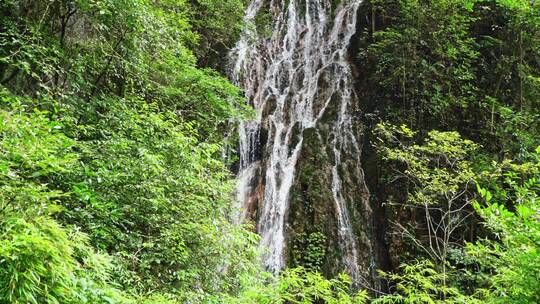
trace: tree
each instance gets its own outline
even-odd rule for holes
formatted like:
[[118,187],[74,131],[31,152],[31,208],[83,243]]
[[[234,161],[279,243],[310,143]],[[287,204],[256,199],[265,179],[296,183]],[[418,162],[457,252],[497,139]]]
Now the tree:
[[457,236],[458,232],[462,232],[467,220],[475,214],[472,207],[474,179],[475,175],[469,157],[479,146],[469,140],[462,139],[458,132],[445,132],[433,131],[429,132],[422,145],[404,143],[399,137],[408,140],[413,138],[414,132],[404,126],[398,127],[380,124],[377,130],[380,142],[379,149],[388,165],[390,184],[402,179],[402,185],[406,185],[408,192],[404,202],[388,202],[418,215],[413,222],[407,224],[395,222],[398,233],[410,241],[442,269],[443,285],[446,285],[446,268],[448,264],[449,251],[454,246],[463,246],[464,239]]

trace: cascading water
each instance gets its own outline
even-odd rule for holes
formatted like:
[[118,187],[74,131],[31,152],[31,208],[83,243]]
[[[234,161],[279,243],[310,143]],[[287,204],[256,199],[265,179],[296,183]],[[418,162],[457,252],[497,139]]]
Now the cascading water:
[[[232,54],[233,62],[231,75],[236,84],[244,89],[247,98],[257,112],[253,120],[242,123],[240,127],[240,165],[238,191],[238,200],[245,208],[255,195],[259,197],[257,221],[257,230],[261,237],[261,245],[268,250],[263,258],[267,269],[276,272],[285,267],[286,234],[290,192],[294,182],[298,161],[304,147],[304,131],[317,127],[330,108],[335,112],[330,123],[329,148],[333,156],[331,167],[331,181],[328,186],[332,194],[342,263],[355,282],[360,282],[371,270],[359,265],[359,254],[358,237],[354,234],[340,173],[343,162],[343,151],[347,151],[347,155],[354,155],[353,160],[360,168],[361,147],[356,138],[351,116],[352,106],[356,98],[353,88],[353,81],[348,52],[350,41],[356,31],[357,15],[361,0],[344,0],[335,8],[332,0],[254,0],[248,8],[245,19],[247,27]],[[272,34],[268,37],[259,37],[256,27],[256,18],[262,14],[269,14],[272,18]],[[373,258],[373,250],[369,240],[362,240],[363,249]],[[362,206],[366,213],[370,212],[369,203],[364,200]],[[368,191],[362,181],[363,191]],[[246,216],[245,211],[239,218]]]

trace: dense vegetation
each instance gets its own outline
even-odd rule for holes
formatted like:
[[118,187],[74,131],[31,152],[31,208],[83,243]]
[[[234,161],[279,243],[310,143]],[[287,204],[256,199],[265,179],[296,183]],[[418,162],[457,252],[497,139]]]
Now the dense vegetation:
[[[313,267],[290,269],[278,277],[263,272],[258,262],[257,237],[250,228],[230,224],[233,177],[221,155],[228,145],[236,144],[228,131],[235,123],[251,115],[239,90],[218,72],[224,67],[226,54],[241,31],[244,0],[5,0],[0,3],[0,247],[0,303],[366,303],[369,292],[353,290],[346,275],[326,280]],[[357,40],[359,81],[367,108],[362,118],[372,132],[367,136],[377,160],[377,203],[386,205],[391,266],[380,274],[387,286],[381,293],[369,293],[375,303],[540,303],[540,139],[540,2],[525,0],[372,0],[361,11],[368,12],[363,31]]]
[[540,261],[538,235],[540,224],[538,196],[540,192],[538,169],[540,134],[540,3],[533,1],[507,0],[474,0],[406,1],[379,0],[370,2],[368,18],[359,42],[358,61],[364,80],[359,81],[364,100],[370,107],[363,120],[371,126],[370,141],[378,163],[370,172],[378,175],[376,201],[386,215],[387,225],[386,231],[389,253],[386,268],[391,272],[382,274],[388,283],[388,295],[375,301],[382,303],[536,303],[540,301]]
[[[252,271],[256,237],[246,230],[230,224],[225,216],[230,208],[231,176],[221,158],[226,124],[248,114],[238,89],[214,71],[196,67],[197,58],[191,50],[204,43],[208,51],[220,49],[222,42],[235,40],[243,8],[240,1],[204,1],[193,3],[182,1],[2,1],[0,28],[2,45],[0,56],[2,125],[0,129],[1,157],[1,246],[0,297],[2,303],[115,303],[137,298],[160,303],[166,298],[179,300],[198,299],[238,290],[241,277]],[[212,55],[200,53],[200,60]]]

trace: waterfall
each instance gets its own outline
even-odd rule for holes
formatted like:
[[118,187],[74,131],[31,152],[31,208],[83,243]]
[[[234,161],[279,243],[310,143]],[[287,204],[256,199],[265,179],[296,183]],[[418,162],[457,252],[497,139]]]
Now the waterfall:
[[[271,272],[277,272],[285,267],[285,257],[287,218],[291,188],[294,182],[298,162],[304,143],[304,131],[318,126],[323,116],[332,107],[336,113],[331,123],[330,151],[334,154],[331,172],[331,189],[342,256],[342,263],[355,282],[362,281],[357,240],[354,233],[345,197],[340,169],[343,150],[356,157],[356,162],[360,164],[361,147],[356,139],[351,116],[351,108],[356,98],[353,88],[353,80],[348,51],[351,39],[356,31],[357,15],[361,0],[343,0],[337,7],[333,7],[334,0],[253,0],[247,10],[245,18],[246,27],[240,40],[232,53],[231,76],[234,82],[244,89],[247,99],[257,112],[251,121],[242,122],[240,128],[240,166],[238,188],[238,201],[244,205],[255,195],[259,195],[261,201],[258,212],[257,230],[261,237],[261,244],[266,250],[263,259],[266,266]],[[268,14],[272,17],[271,34],[262,38],[257,31],[257,16]],[[255,189],[258,183],[263,185],[259,194]],[[365,209],[369,210],[369,204],[363,201]],[[369,245],[367,249],[372,257],[372,250]],[[260,141],[264,130],[264,142]],[[239,218],[246,216],[245,211]]]

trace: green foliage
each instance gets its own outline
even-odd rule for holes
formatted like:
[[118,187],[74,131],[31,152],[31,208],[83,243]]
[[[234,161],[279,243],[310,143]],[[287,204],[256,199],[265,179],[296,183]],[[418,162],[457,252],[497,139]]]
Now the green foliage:
[[262,9],[258,11],[257,15],[255,17],[255,28],[257,33],[259,37],[270,37],[272,34],[272,22],[273,22],[271,13],[268,8],[264,7]]
[[335,304],[359,304],[366,303],[368,297],[366,291],[353,292],[351,288],[352,283],[347,275],[341,275],[334,279],[325,279],[320,273],[308,271],[303,268],[299,267],[297,268],[285,270],[277,280],[273,280],[269,283],[263,281],[258,284],[254,284],[242,291],[238,297],[225,299],[225,303],[239,303],[279,304],[283,303],[300,304],[320,303]]
[[25,114],[21,102],[2,91],[1,95],[0,116],[3,122],[0,129],[0,302],[10,303],[128,303],[127,299],[109,284],[109,273],[111,265],[108,257],[92,250],[85,235],[74,229],[61,226],[52,216],[61,210],[59,201],[69,195],[48,184],[46,180],[55,180],[60,174],[68,172],[75,166],[76,156],[71,152],[74,142],[60,132],[62,126],[47,119],[44,112],[35,110],[30,114]]
[[[522,163],[506,161],[500,164],[493,164],[489,171],[479,174],[474,172],[467,157],[479,147],[470,141],[461,139],[458,133],[431,131],[423,145],[403,144],[404,140],[411,139],[416,134],[404,126],[398,127],[381,124],[378,128],[379,137],[385,144],[380,147],[386,160],[398,163],[389,167],[397,178],[407,178],[409,194],[402,207],[419,207],[424,211],[415,215],[415,222],[408,226],[398,223],[398,230],[432,259],[409,264],[402,264],[398,273],[392,274],[382,273],[384,277],[392,283],[391,294],[376,299],[374,303],[535,303],[539,301],[539,279],[537,270],[540,266],[539,245],[540,225],[538,197],[540,193],[540,148],[532,156],[534,161]],[[463,222],[474,215],[470,212],[471,206],[484,219],[491,236],[482,240],[468,243],[464,249],[464,239],[454,237],[454,232],[463,230]],[[473,194],[469,189],[473,179],[477,179],[479,184],[486,184],[487,188],[477,187],[484,203],[473,202]],[[462,286],[468,279],[470,286]],[[464,289],[473,296],[466,295]]]
[[[193,23],[205,22],[211,27],[213,18],[236,25],[238,18],[229,18],[227,14],[243,14],[241,2],[205,1],[195,11],[187,1],[159,1],[153,2],[133,0],[115,1],[98,1],[82,0],[74,2],[65,0],[35,1],[31,3],[11,1],[6,6],[5,18],[0,21],[0,35],[2,48],[0,52],[0,80],[3,85],[22,94],[56,99],[61,102],[48,102],[47,108],[55,113],[59,107],[70,112],[69,118],[80,119],[90,119],[96,109],[90,100],[100,95],[126,97],[135,96],[157,104],[161,107],[175,112],[185,121],[196,122],[200,137],[215,142],[220,140],[219,134],[226,130],[230,118],[242,116],[248,112],[238,89],[214,72],[207,69],[198,69],[194,66],[197,60],[188,46],[196,45],[198,35],[193,29]],[[199,13],[210,14],[199,21],[192,16]],[[236,26],[230,25],[215,25],[227,31]],[[208,29],[209,33],[221,35],[216,29]]]
[[488,303],[536,303],[540,301],[540,277],[538,273],[540,266],[540,148],[538,148],[535,161],[522,164],[516,164],[508,162],[502,164],[502,172],[495,174],[502,178],[504,187],[489,185],[494,193],[487,189],[478,188],[483,198],[483,203],[476,203],[475,208],[486,221],[486,225],[490,228],[495,236],[495,240],[484,239],[468,246],[467,250],[484,268],[488,275],[489,288],[486,294]]
[[324,261],[326,254],[326,237],[323,233],[319,232],[313,232],[308,234],[304,233],[301,233],[295,237],[295,241],[293,245],[292,253],[293,257],[292,257],[294,265],[301,265],[306,268],[311,269],[318,270],[322,265]]
[[196,53],[200,59],[200,62],[206,66],[219,67],[225,63],[224,57],[228,50],[237,40],[242,28],[242,22],[244,11],[245,0],[223,0],[219,1],[213,0],[196,0],[190,1],[194,31],[199,34],[199,43]]
[[403,235],[409,239],[426,254],[444,268],[446,263],[451,245],[463,243],[463,239],[456,238],[455,234],[472,215],[471,198],[471,188],[475,176],[470,159],[473,152],[478,149],[478,145],[469,140],[464,139],[456,132],[450,132],[430,131],[421,145],[410,142],[416,134],[405,126],[398,127],[385,124],[380,124],[377,129],[379,144],[379,150],[388,167],[387,179],[405,186],[408,191],[407,195],[403,202],[390,202],[390,204],[397,204],[397,208],[410,209],[412,213],[417,214],[415,221],[407,225],[403,223],[395,223]]
[[372,112],[383,119],[397,125],[404,124],[423,132],[434,129],[453,129],[483,145],[490,153],[503,152],[522,156],[529,148],[540,144],[538,118],[540,59],[539,55],[540,41],[539,3],[535,1],[456,0],[430,1],[409,0],[405,1],[378,0],[371,2],[372,15],[370,21],[370,31],[363,36],[359,53],[366,70],[370,74],[367,99],[373,106]]
[[[256,240],[252,235],[228,223],[225,216],[229,206],[232,188],[226,168],[219,159],[221,149],[219,145],[198,142],[190,126],[180,123],[173,112],[159,112],[158,107],[136,99],[130,100],[125,99],[120,103],[113,99],[100,101],[99,105],[104,114],[92,124],[80,125],[81,129],[102,134],[102,138],[78,142],[76,147],[80,152],[80,168],[72,174],[64,176],[65,187],[72,186],[75,200],[65,200],[67,209],[63,214],[63,220],[81,227],[88,232],[97,247],[116,254],[126,272],[117,273],[124,286],[144,290],[165,289],[169,291],[187,292],[196,281],[200,289],[209,292],[223,291],[236,287],[235,274],[243,271],[254,255],[251,246]],[[228,271],[217,271],[222,268]]]
[[[116,1],[78,0],[10,1],[0,3],[0,81],[6,110],[0,118],[14,122],[1,127],[3,146],[0,178],[10,181],[2,186],[2,210],[13,213],[17,229],[4,230],[2,248],[4,256],[26,255],[28,273],[37,273],[28,288],[20,284],[26,298],[19,298],[21,303],[34,296],[40,304],[48,291],[62,303],[70,303],[80,284],[91,293],[73,303],[99,303],[98,297],[108,296],[110,283],[145,303],[183,301],[204,302],[210,294],[235,293],[241,286],[240,278],[260,269],[255,261],[257,237],[246,227],[234,226],[226,220],[232,197],[232,177],[221,156],[225,143],[225,135],[238,119],[249,114],[239,90],[214,70],[198,68],[196,64],[217,56],[206,51],[225,49],[235,38],[243,11],[243,1],[126,0]],[[84,246],[89,253],[92,247],[110,254],[100,275],[78,275],[87,266],[74,248]],[[14,270],[0,278],[0,284],[9,285],[12,277],[26,272],[14,263]],[[86,233],[83,241],[71,241],[71,230]],[[41,234],[44,242],[36,243],[36,237]],[[30,256],[32,246],[36,247],[36,256]],[[58,246],[58,251],[50,250],[47,246]],[[16,94],[27,98],[16,98],[7,94]],[[28,239],[19,238],[20,234],[28,234]],[[9,243],[20,244],[12,248]]]
[[[400,136],[410,140],[414,136],[414,132],[410,130],[405,126],[397,127],[380,124],[377,130],[379,137],[384,143],[380,147],[382,153],[385,160],[397,161],[405,164],[406,168],[398,174],[407,178],[419,188],[411,199],[414,204],[429,205],[436,203],[439,196],[447,192],[454,196],[458,191],[461,185],[471,181],[474,176],[470,162],[466,160],[479,146],[469,140],[465,140],[456,132],[450,132],[430,131],[422,145],[402,143],[396,136]],[[391,147],[395,143],[399,147]]]
[[[535,203],[529,203],[527,207],[517,207],[526,201],[535,202],[538,191],[529,181],[538,172],[534,148],[540,144],[539,122],[540,28],[540,7],[538,1],[516,0],[475,0],[411,1],[376,0],[369,3],[372,14],[360,39],[359,55],[367,79],[361,90],[367,92],[365,100],[369,105],[365,120],[374,125],[381,121],[388,122],[376,128],[374,145],[383,158],[379,165],[382,173],[379,194],[394,228],[390,229],[392,253],[397,264],[411,256],[418,258],[418,250],[433,263],[432,270],[444,278],[436,287],[457,288],[488,303],[538,303],[533,286],[538,285],[535,256],[538,246],[534,224],[522,228],[520,212],[535,214]],[[472,207],[476,195],[473,186],[476,182],[483,186],[484,200],[498,203]],[[413,278],[398,273],[389,280],[396,282],[410,282]],[[405,290],[395,291],[397,295],[396,301],[406,301]],[[434,301],[443,300],[439,291],[429,297]],[[478,223],[483,220],[489,224],[483,229]],[[512,158],[500,165],[493,161]],[[514,237],[521,241],[506,245]],[[477,237],[486,238],[481,242],[476,242]],[[416,293],[409,285],[407,290]],[[473,244],[463,248],[466,242]],[[440,132],[433,129],[453,131]]]
[[[325,237],[316,231],[299,237],[295,259],[310,269],[287,269],[279,278],[261,272],[254,246],[258,238],[246,227],[237,227],[226,221],[232,198],[232,176],[220,157],[233,122],[250,115],[239,90],[211,68],[223,67],[223,58],[242,28],[243,0],[5,0],[0,2],[0,303],[366,303],[366,292],[355,292],[346,276],[328,280],[316,271],[325,255]],[[378,147],[384,156],[386,186],[398,188],[403,196],[390,191],[387,200],[403,235],[432,260],[403,264],[399,273],[383,274],[395,287],[390,294],[374,301],[379,303],[539,303],[539,157],[530,152],[538,144],[540,104],[540,2],[527,0],[372,0],[371,35],[358,35],[363,68],[370,76],[366,98],[380,120],[410,127],[382,125],[376,131],[383,144]],[[483,158],[491,158],[487,153],[515,158],[495,166],[483,161],[475,165],[492,171],[477,181],[484,201],[475,205],[489,232],[484,240],[461,247],[469,230],[462,227],[472,216],[474,162],[481,147],[459,135],[484,145]],[[261,10],[255,23],[260,36],[269,36],[270,10]],[[458,276],[479,270],[468,290],[475,298],[461,294]],[[458,130],[459,132],[428,131],[433,129]],[[412,220],[400,216],[406,210]],[[330,1],[333,10],[340,1]]]
[[[454,108],[464,108],[473,101],[477,89],[473,81],[475,76],[473,66],[476,62],[479,53],[474,49],[474,39],[469,34],[468,30],[473,20],[470,13],[476,1],[466,0],[423,1],[411,0],[409,1],[373,1],[374,10],[379,10],[391,26],[382,30],[374,32],[374,42],[368,47],[363,55],[377,57],[377,65],[374,75],[381,85],[382,98],[389,100],[392,114],[400,115],[396,109],[402,109],[409,122],[419,122],[430,119],[430,116],[440,117]],[[391,117],[395,120],[402,122],[396,117]]]
[[[2,227],[0,253],[4,266],[0,275],[1,294],[12,303],[99,303],[103,301],[128,301],[106,283],[113,280],[133,293],[160,290],[171,294],[171,299],[204,299],[209,293],[232,292],[241,286],[240,277],[256,271],[254,244],[258,239],[249,232],[227,222],[225,214],[229,208],[231,185],[226,168],[218,159],[221,149],[219,145],[198,142],[190,126],[177,121],[175,113],[160,113],[157,106],[135,99],[119,103],[114,99],[101,101],[100,106],[104,113],[94,124],[79,125],[82,131],[99,132],[98,139],[83,141],[70,139],[60,131],[67,126],[49,121],[46,112],[36,110],[27,115],[26,105],[30,100],[18,100],[2,92],[3,108],[0,115],[4,123],[0,128],[0,167]],[[96,255],[90,248],[89,244],[112,253],[112,258]],[[69,229],[61,227],[51,216],[75,227]],[[88,238],[80,233],[79,228],[88,233]]]
[[382,296],[371,302],[375,304],[379,303],[383,304],[400,303],[408,304],[421,303],[429,304],[442,303],[482,303],[481,301],[464,295],[456,288],[446,286],[446,274],[438,272],[433,264],[426,260],[421,260],[411,264],[404,264],[400,266],[399,274],[392,274],[381,272],[383,277],[395,283],[392,294]]

